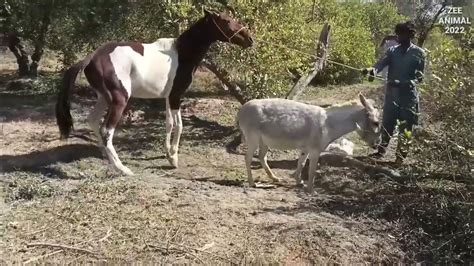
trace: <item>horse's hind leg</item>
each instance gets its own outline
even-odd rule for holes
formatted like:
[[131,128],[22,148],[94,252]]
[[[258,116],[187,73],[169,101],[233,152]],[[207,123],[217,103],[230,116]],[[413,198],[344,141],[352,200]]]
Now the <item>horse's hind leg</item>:
[[128,98],[121,92],[117,90],[111,90],[112,101],[108,111],[107,116],[101,128],[100,133],[102,137],[102,140],[105,145],[105,150],[109,161],[113,164],[114,168],[120,171],[126,175],[133,175],[133,173],[130,169],[123,165],[118,156],[113,145],[113,137],[115,129],[118,124],[120,120],[124,110],[127,104]]
[[97,101],[93,109],[90,113],[87,118],[88,124],[95,134],[98,140],[98,144],[100,149],[104,156],[107,156],[104,148],[104,144],[102,140],[102,135],[101,137],[100,130],[101,120],[104,116],[104,112],[107,108],[107,102],[101,94],[97,93],[98,97],[97,96]]
[[267,162],[267,160],[268,146],[262,143],[260,143],[259,150],[259,156],[260,162],[265,171],[270,179],[275,182],[279,182],[280,180],[281,179],[277,178],[271,170]]
[[[166,133],[165,144],[166,154],[169,161],[172,166],[176,168],[178,167],[178,153],[180,137],[182,133],[182,121],[180,109],[171,109],[170,100],[168,97],[166,100],[166,122],[165,120],[166,128]],[[172,140],[171,139],[173,129],[175,131]]]

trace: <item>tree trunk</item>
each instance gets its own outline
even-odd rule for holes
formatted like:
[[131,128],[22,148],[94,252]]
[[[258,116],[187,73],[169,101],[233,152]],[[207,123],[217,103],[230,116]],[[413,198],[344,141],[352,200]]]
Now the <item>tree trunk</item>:
[[[419,47],[423,47],[424,43],[426,40],[428,36],[430,31],[433,29],[434,25],[443,11],[444,11],[447,4],[445,1],[440,8],[434,16],[431,21],[424,21],[427,16],[427,15],[422,13],[418,14],[417,20],[419,25],[418,25],[420,29],[419,38],[418,36],[417,44]],[[425,26],[428,25],[430,26]]]
[[41,59],[44,52],[44,50],[46,43],[46,37],[51,21],[51,9],[46,9],[44,16],[42,20],[42,26],[41,26],[39,34],[34,46],[34,51],[31,57],[32,61],[31,65],[30,66],[30,73],[29,73],[31,77],[37,77],[38,71],[39,62]]
[[326,22],[321,31],[319,38],[317,42],[316,55],[316,60],[313,69],[308,73],[302,76],[295,84],[289,92],[286,97],[286,99],[297,99],[297,98],[320,71],[324,68],[328,52],[330,27]]
[[6,39],[6,43],[11,52],[14,54],[17,60],[18,67],[19,71],[19,75],[20,77],[24,77],[28,76],[30,72],[29,61],[28,55],[23,46],[19,38],[15,34],[11,33],[6,33],[4,37]]

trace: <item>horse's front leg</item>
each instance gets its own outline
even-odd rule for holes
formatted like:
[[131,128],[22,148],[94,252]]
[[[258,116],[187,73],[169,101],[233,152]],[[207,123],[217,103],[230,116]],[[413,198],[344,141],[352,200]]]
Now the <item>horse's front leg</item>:
[[170,152],[169,160],[172,165],[173,166],[177,168],[178,166],[178,154],[180,138],[182,131],[183,128],[181,114],[180,109],[176,109],[178,110],[171,110],[172,115],[174,123],[174,134],[171,145]]
[[166,102],[166,116],[165,125],[166,129],[165,146],[166,155],[171,164],[172,164],[171,159],[170,161],[171,155],[170,151],[171,149],[171,134],[173,130],[173,126],[174,122],[173,115],[170,107],[169,100],[167,97]]

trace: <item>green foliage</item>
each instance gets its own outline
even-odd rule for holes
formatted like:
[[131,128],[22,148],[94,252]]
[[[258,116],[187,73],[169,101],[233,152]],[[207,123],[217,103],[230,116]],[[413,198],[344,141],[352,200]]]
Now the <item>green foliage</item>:
[[[235,79],[239,80],[246,85],[245,94],[251,98],[274,97],[280,97],[285,95],[294,83],[295,76],[291,74],[296,72],[299,77],[312,67],[314,60],[311,56],[299,53],[292,48],[307,54],[314,54],[316,45],[315,41],[318,37],[323,24],[328,21],[331,26],[330,49],[329,59],[360,68],[374,64],[376,48],[384,35],[392,31],[394,22],[400,20],[400,16],[396,14],[396,9],[393,5],[371,4],[340,4],[333,0],[329,1],[316,1],[315,11],[312,15],[313,5],[313,0],[303,0],[301,1],[270,1],[262,3],[243,3],[239,1],[230,2],[239,17],[250,25],[253,33],[257,40],[256,46],[249,50],[243,51],[234,47],[219,45],[212,55],[217,62],[235,75]],[[362,78],[359,72],[329,63],[325,70],[318,75],[314,81],[317,85],[331,83],[335,84],[359,82]],[[378,19],[376,10],[388,17],[384,20]],[[374,26],[373,23],[381,24]],[[284,46],[291,49],[282,48]]]
[[[310,56],[300,53],[314,54],[317,39],[323,24],[328,21],[331,26],[330,49],[330,59],[360,68],[373,64],[376,47],[383,35],[391,31],[394,23],[401,20],[392,4],[339,3],[335,0],[317,1],[313,11],[313,0],[283,1],[131,1],[124,0],[112,1],[60,1],[48,0],[36,1],[10,0],[14,14],[10,27],[21,33],[23,38],[30,40],[33,44],[38,43],[42,33],[48,35],[44,38],[46,47],[62,54],[63,65],[68,66],[75,62],[80,54],[88,53],[105,42],[132,40],[144,42],[151,42],[161,37],[175,37],[202,16],[203,7],[226,11],[233,10],[237,18],[248,25],[257,41],[254,47],[244,51],[234,46],[219,44],[215,46],[211,55],[216,62],[233,74],[236,81],[246,85],[245,94],[251,98],[278,97],[285,95],[294,83],[295,78],[310,70],[315,60]],[[359,72],[328,63],[327,68],[315,79],[316,83],[350,83],[359,82],[362,78]]]
[[421,87],[422,99],[422,111],[426,117],[426,122],[433,126],[429,128],[431,135],[420,137],[416,149],[419,161],[424,168],[443,173],[449,176],[470,176],[470,166],[474,150],[472,145],[473,141],[472,134],[474,128],[472,122],[473,84],[472,76],[468,73],[473,73],[472,64],[474,53],[470,48],[472,40],[471,34],[466,34],[460,42],[454,40],[447,36],[439,37],[438,42],[434,44],[428,56],[430,64],[431,78]]
[[252,98],[271,97],[276,97],[284,95],[292,84],[291,76],[287,70],[294,69],[301,73],[307,70],[312,64],[312,59],[296,51],[278,47],[282,45],[311,54],[315,46],[314,40],[321,26],[306,23],[305,20],[308,16],[308,10],[311,10],[311,1],[303,1],[299,3],[291,1],[270,2],[255,4],[244,3],[237,1],[232,4],[240,20],[249,25],[256,40],[256,45],[250,49],[243,51],[235,46],[223,45],[217,45],[211,56],[223,67],[235,75],[235,79],[246,85],[245,93]]

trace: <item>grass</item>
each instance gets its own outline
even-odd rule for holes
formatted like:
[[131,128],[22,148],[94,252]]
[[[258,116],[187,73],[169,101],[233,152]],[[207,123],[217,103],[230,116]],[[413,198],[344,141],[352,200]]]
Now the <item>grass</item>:
[[[93,142],[77,138],[64,142],[59,141],[53,114],[54,92],[45,90],[43,97],[16,95],[14,91],[2,92],[3,102],[9,105],[0,105],[0,116],[6,117],[0,148],[0,161],[4,191],[0,194],[6,201],[0,215],[0,257],[7,262],[15,261],[45,263],[136,262],[215,264],[287,264],[432,262],[439,263],[465,263],[472,260],[472,184],[427,176],[401,183],[385,177],[371,176],[354,169],[322,167],[316,195],[308,196],[295,186],[288,176],[295,167],[296,152],[271,152],[270,165],[284,180],[283,184],[273,189],[247,189],[243,155],[226,153],[224,146],[234,135],[233,118],[239,105],[218,91],[208,77],[204,77],[183,102],[184,129],[180,149],[180,168],[170,170],[163,151],[164,130],[162,102],[133,101],[131,120],[122,123],[113,142],[123,162],[137,174],[133,177],[122,177],[110,169]],[[380,89],[365,85],[313,89],[304,95],[304,100],[331,103],[355,99],[359,91],[367,92],[368,97],[380,97]],[[73,112],[77,134],[95,139],[85,124],[85,117],[93,102],[86,96],[74,96]],[[254,173],[263,183],[269,181],[256,163]],[[50,245],[30,246],[37,243],[60,245],[68,248],[60,248]],[[356,149],[357,154],[367,154],[368,150]],[[349,135],[350,139],[356,141],[356,135]],[[213,87],[210,92],[201,88]]]

